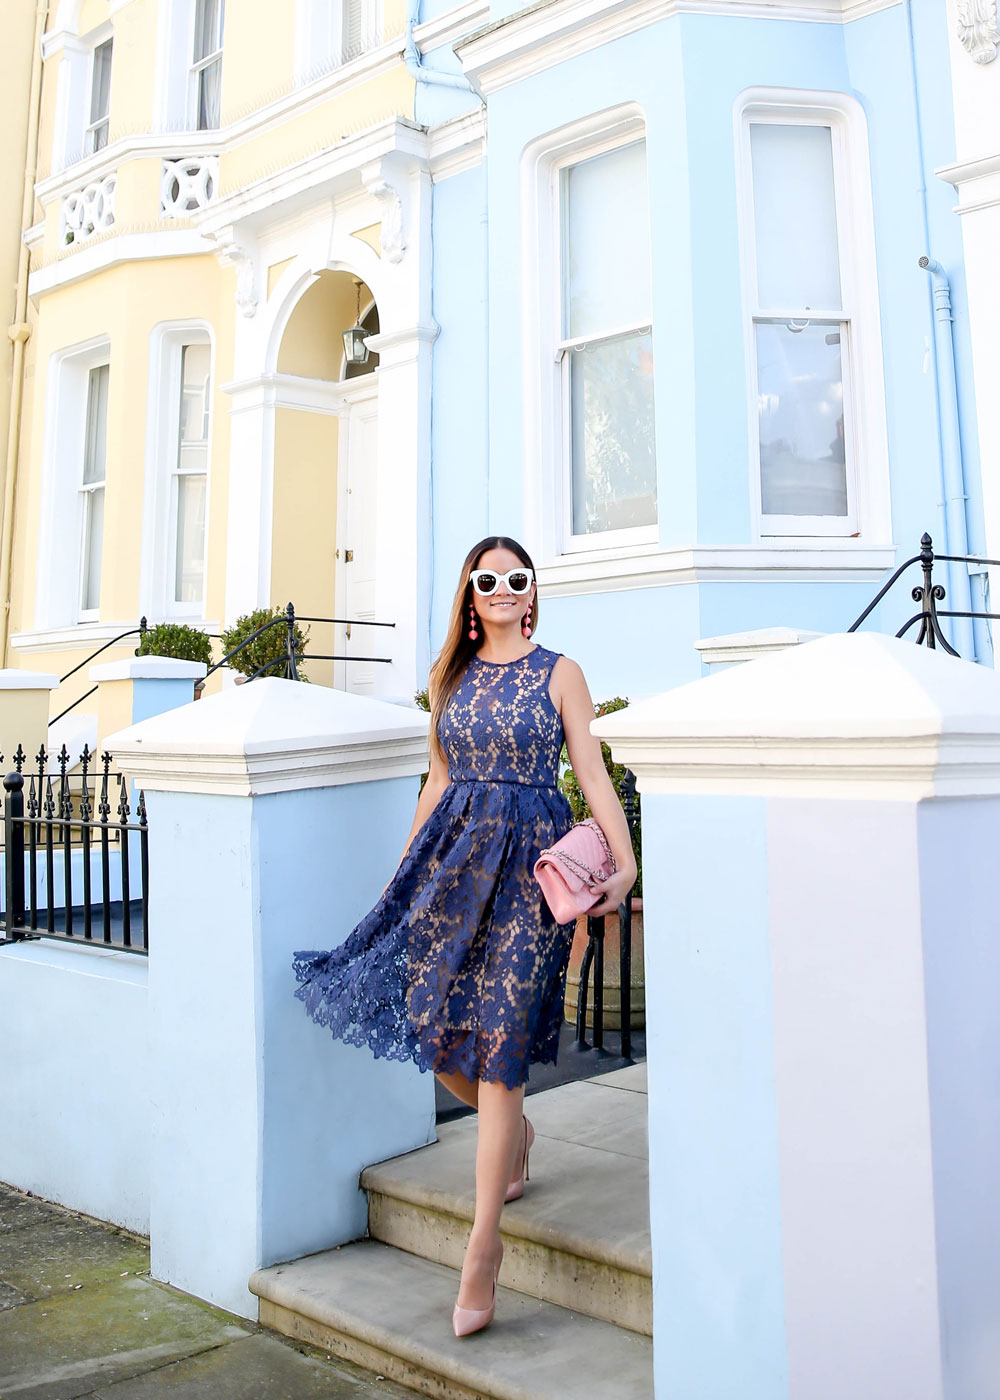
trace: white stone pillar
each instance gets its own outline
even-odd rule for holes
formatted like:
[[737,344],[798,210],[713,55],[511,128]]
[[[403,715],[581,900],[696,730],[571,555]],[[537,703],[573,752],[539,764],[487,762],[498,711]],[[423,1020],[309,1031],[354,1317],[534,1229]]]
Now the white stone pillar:
[[263,678],[156,716],[107,740],[118,765],[147,796],[150,862],[149,1002],[152,1138],[150,1225],[153,1276],[249,1318],[258,1314],[246,1282],[255,1269],[356,1238],[366,1230],[366,1200],[357,1183],[363,1166],[424,1144],[434,1137],[434,1081],[411,1064],[377,1060],[367,1051],[335,1042],[294,996],[293,953],[336,946],[374,904],[396,866],[413,818],[419,773],[426,768],[427,715],[315,685]]
[[615,757],[635,770],[642,799],[656,1396],[734,1400],[992,1400],[1000,1372],[1000,943],[995,895],[996,834],[1000,827],[1000,675],[887,636],[857,634],[827,637],[697,681],[593,723]]

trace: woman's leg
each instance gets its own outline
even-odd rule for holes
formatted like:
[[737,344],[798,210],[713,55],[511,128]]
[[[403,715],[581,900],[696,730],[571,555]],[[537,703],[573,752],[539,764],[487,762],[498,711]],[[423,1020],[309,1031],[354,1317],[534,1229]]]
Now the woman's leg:
[[503,1083],[480,1081],[478,1087],[478,1139],[476,1165],[476,1205],[475,1216],[467,1247],[458,1302],[463,1308],[484,1309],[490,1306],[493,1289],[493,1277],[500,1249],[499,1224],[507,1187],[514,1173],[515,1159],[522,1148],[522,1122],[524,1085],[509,1090]]
[[471,1081],[459,1071],[443,1073],[437,1072],[436,1077],[446,1089],[466,1105],[478,1108],[478,1097],[479,1081]]

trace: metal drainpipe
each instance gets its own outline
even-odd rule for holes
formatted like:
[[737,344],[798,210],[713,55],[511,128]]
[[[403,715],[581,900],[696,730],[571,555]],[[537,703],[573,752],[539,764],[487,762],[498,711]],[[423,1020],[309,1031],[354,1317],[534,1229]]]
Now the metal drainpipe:
[[[925,255],[918,264],[932,273],[934,309],[934,366],[939,440],[945,512],[946,546],[942,553],[967,555],[969,551],[965,487],[955,369],[950,288],[946,274],[935,260]],[[903,0],[902,9],[908,54],[910,94],[916,138],[917,190],[921,205],[925,248],[931,243],[924,165],[923,123],[921,109],[911,0]],[[972,609],[970,579],[967,565],[950,564],[948,568],[950,598],[945,606],[961,612]],[[976,659],[975,632],[970,619],[949,618],[952,642],[966,659]]]
[[22,235],[32,225],[34,208],[34,188],[37,164],[42,66],[42,42],[48,11],[48,0],[38,0],[36,7],[29,100],[29,114],[20,225],[22,236],[20,241],[14,317],[7,336],[13,343],[8,442],[6,458],[0,558],[0,585],[2,600],[0,611],[0,665],[6,666],[8,653],[13,532],[23,395],[24,349],[31,330],[26,320],[29,264],[29,252]]
[[451,73],[424,66],[413,33],[415,26],[419,24],[420,0],[408,0],[404,38],[403,60],[407,71],[416,81],[445,86],[472,93],[475,91],[464,75]]
[[[942,468],[944,481],[946,525],[949,554],[969,555],[966,501],[967,495],[964,477],[952,326],[953,320],[949,280],[944,270],[937,261],[925,255],[919,259],[919,266],[929,272],[932,281],[937,374],[937,389],[940,415]],[[952,596],[951,607],[960,611],[972,611],[972,595],[968,565],[953,564],[948,567]],[[971,618],[956,618],[952,620],[958,651],[968,659],[976,656],[974,632]]]

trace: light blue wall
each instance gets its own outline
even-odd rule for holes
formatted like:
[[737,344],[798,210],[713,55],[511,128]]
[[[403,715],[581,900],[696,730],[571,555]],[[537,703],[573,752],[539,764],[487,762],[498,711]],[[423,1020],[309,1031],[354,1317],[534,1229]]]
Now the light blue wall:
[[920,877],[927,1014],[927,1039],[940,1300],[943,1326],[949,1340],[945,1364],[946,1400],[990,1400],[1000,1375],[1000,1212],[996,1184],[996,1165],[1000,1158],[1000,1029],[996,1012],[996,989],[1000,982],[1000,942],[997,938],[995,837],[1000,825],[1000,800],[928,801],[919,807]]
[[[840,91],[858,99],[868,120],[889,445],[893,540],[900,560],[915,552],[924,529],[945,546],[929,277],[916,262],[928,250],[950,273],[956,314],[955,338],[973,547],[982,545],[980,494],[960,228],[952,190],[933,171],[955,157],[946,17],[934,0],[913,0],[922,144],[912,95],[911,52],[903,4],[845,25],[685,14],[653,25],[503,89],[489,99],[488,248],[469,229],[483,215],[483,197],[469,174],[435,188],[435,301],[443,331],[434,353],[435,593],[431,651],[440,646],[459,558],[482,530],[484,471],[489,531],[519,535],[523,522],[522,328],[520,307],[522,226],[521,165],[524,149],[536,137],[585,115],[631,101],[646,114],[653,264],[655,395],[661,545],[739,546],[751,543],[751,480],[734,141],[734,102],[751,85]],[[824,631],[846,629],[878,589],[877,580],[756,581],[744,578],[562,598],[542,598],[541,642],[575,656],[587,671],[593,693],[645,693],[691,678],[700,668],[692,643],[699,637],[784,624]],[[894,632],[912,612],[909,594],[915,575],[865,625]],[[454,317],[472,329],[459,355],[450,357],[444,332]],[[485,332],[488,346],[488,392],[474,350]],[[488,396],[489,463],[479,455]],[[488,329],[479,315],[484,286],[488,286]],[[491,10],[493,20],[519,7],[500,4]]]
[[650,1204],[654,1281],[654,1364],[657,1396],[699,1400],[782,1400],[788,1393],[784,1312],[769,937],[765,801],[758,798],[672,797],[645,792],[643,802],[646,986],[659,1011],[648,1024]]
[[195,682],[192,678],[178,679],[166,679],[138,678],[133,681],[133,701],[132,724],[136,723],[184,704],[193,703]]

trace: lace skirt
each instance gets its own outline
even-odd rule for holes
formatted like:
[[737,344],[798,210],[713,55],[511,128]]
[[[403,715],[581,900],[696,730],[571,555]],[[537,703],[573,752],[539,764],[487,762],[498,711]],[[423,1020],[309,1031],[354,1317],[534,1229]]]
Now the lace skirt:
[[531,872],[539,852],[560,838],[573,824],[569,805],[558,789],[524,784],[459,780],[448,785],[377,904],[339,946],[329,951],[303,951],[294,954],[295,992],[312,1018],[345,1043],[368,1046],[377,1057],[414,1060],[423,1070],[461,1073],[470,1080],[502,1081],[510,1089],[526,1082],[530,1063],[556,1061],[573,924],[557,925]]

